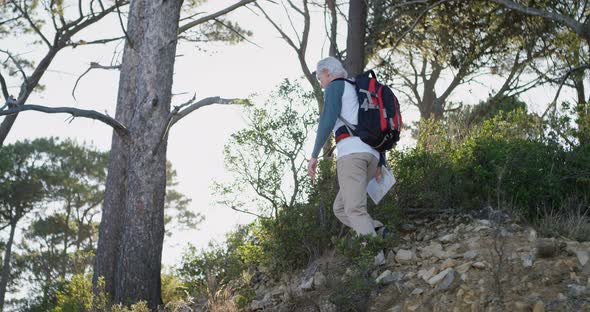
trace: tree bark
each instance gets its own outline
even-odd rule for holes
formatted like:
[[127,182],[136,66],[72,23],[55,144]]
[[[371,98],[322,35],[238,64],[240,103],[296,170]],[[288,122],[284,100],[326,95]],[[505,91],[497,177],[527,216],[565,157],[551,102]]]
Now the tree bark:
[[344,66],[348,73],[349,77],[353,77],[363,72],[365,65],[365,39],[367,23],[367,6],[366,1],[356,0],[358,1],[350,1],[348,17],[349,17],[348,23],[347,44],[347,55]]
[[[116,118],[128,126],[130,134],[128,139],[124,140],[114,133],[110,159],[94,274],[94,287],[97,292],[97,280],[101,275],[105,281],[105,290],[118,302],[129,304],[141,300],[146,300],[150,308],[155,309],[161,302],[161,282],[160,277],[162,246],[164,234],[164,216],[165,172],[167,139],[160,143],[160,135],[167,122],[170,111],[171,94],[179,17],[183,0],[152,1],[146,0],[136,0],[131,3],[128,25],[128,34],[130,42],[126,44],[121,72]],[[157,145],[156,153],[152,153]]]
[[10,228],[10,233],[6,248],[4,255],[2,271],[0,281],[0,311],[4,311],[5,296],[9,278],[10,276],[10,264],[12,247],[14,239],[16,227],[16,222],[11,221]]

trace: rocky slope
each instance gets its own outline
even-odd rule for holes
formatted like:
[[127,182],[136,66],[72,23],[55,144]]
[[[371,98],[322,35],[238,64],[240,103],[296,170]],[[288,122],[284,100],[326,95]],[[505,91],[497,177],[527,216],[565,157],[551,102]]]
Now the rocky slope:
[[[355,272],[354,266],[341,256],[333,252],[315,261],[306,271],[283,277],[280,281],[271,281],[263,276],[254,286],[258,298],[249,305],[248,311],[319,311],[323,312],[348,311],[513,311],[590,311],[590,242],[582,243],[560,238],[540,238],[534,229],[516,224],[504,215],[488,215],[484,217],[462,216],[444,216],[433,219],[417,219],[400,227],[396,247],[388,251],[386,264],[370,268],[368,272]],[[361,285],[350,283],[355,277],[361,280]]]

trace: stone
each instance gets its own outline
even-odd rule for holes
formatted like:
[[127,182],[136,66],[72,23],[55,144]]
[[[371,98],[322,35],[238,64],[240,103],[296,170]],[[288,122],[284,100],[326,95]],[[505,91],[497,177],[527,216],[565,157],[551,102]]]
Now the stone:
[[392,283],[401,281],[403,279],[404,275],[403,273],[399,272],[391,272],[390,270],[386,270],[377,277],[375,281],[378,284],[387,285]]
[[535,258],[534,254],[530,254],[522,257],[521,258],[523,265],[524,268],[531,268],[533,265],[533,261],[534,263]]
[[537,232],[533,229],[532,228],[529,232],[528,236],[528,240],[531,242],[535,242],[537,239]]
[[525,302],[517,301],[515,302],[514,303],[514,311],[523,312],[527,312],[531,310],[531,305]]
[[396,263],[395,262],[395,253],[391,250],[390,250],[387,255],[386,259],[387,263],[392,264]]
[[469,250],[471,251],[468,251],[463,254],[463,258],[467,260],[470,260],[476,258],[478,256],[478,252],[474,250]]
[[476,221],[481,225],[486,226],[488,227],[491,226],[491,222],[489,220],[481,219]]
[[398,304],[398,305],[395,306],[388,310],[388,312],[401,312],[402,310],[402,306]]
[[456,271],[461,274],[465,273],[471,268],[472,264],[472,262],[468,262],[463,264],[462,264],[456,267]]
[[567,298],[563,293],[559,293],[557,297],[557,298],[559,301],[563,301],[567,300]]
[[435,267],[433,267],[427,270],[423,269],[418,272],[418,277],[423,279],[424,281],[428,282],[429,279],[433,277],[436,273],[437,272]]
[[455,240],[455,235],[453,234],[448,234],[439,238],[439,241],[443,243],[449,243]]
[[414,289],[411,293],[411,295],[420,295],[425,291],[421,288],[418,288]]
[[315,289],[319,289],[323,288],[326,284],[327,279],[323,273],[318,271],[318,272],[315,273],[313,279],[313,284],[315,288]]
[[487,267],[485,263],[481,262],[474,262],[473,264],[472,262],[472,267],[478,269],[485,269]]
[[330,303],[329,299],[324,299],[319,305],[320,312],[337,312],[337,306],[331,302]]
[[453,269],[450,268],[446,269],[434,276],[430,278],[430,279],[426,282],[432,286],[434,286],[441,282],[446,276],[448,273],[452,271],[452,270]]
[[575,250],[575,254],[581,267],[584,267],[588,262],[590,258],[590,253],[587,251],[579,250]]
[[551,258],[559,255],[560,251],[560,245],[556,240],[552,239],[537,239],[536,244],[535,242],[536,255],[540,258]]
[[404,263],[411,262],[415,257],[414,253],[410,250],[400,249],[397,253],[395,257],[395,260],[400,263]]
[[576,297],[580,297],[586,294],[587,290],[588,289],[584,286],[572,284],[568,285],[570,295]]
[[416,230],[416,226],[412,224],[406,223],[407,224],[403,224],[400,226],[400,230],[404,232],[412,232]]
[[533,308],[533,312],[545,312],[545,307],[543,302],[542,301],[538,301],[534,304]]
[[444,291],[450,288],[453,283],[455,280],[456,275],[454,270],[452,270],[447,273],[442,281],[436,288],[436,290],[440,291]]
[[449,268],[451,268],[457,266],[457,261],[456,261],[452,259],[447,259],[441,264],[441,268],[439,269],[443,270]]
[[264,306],[261,302],[257,300],[253,300],[250,305],[250,310],[253,311],[263,310]]
[[314,282],[314,278],[312,277],[306,280],[303,280],[299,287],[301,289],[305,291],[309,291],[313,289]]

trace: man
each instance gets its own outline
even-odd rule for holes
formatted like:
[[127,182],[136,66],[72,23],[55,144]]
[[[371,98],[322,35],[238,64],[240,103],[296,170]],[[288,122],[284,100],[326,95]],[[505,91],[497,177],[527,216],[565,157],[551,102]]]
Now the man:
[[[376,230],[382,231],[385,229],[382,223],[371,218],[367,211],[367,195],[366,191],[368,182],[374,177],[379,181],[381,177],[381,167],[385,162],[384,156],[355,136],[349,136],[337,141],[336,147],[337,155],[337,175],[340,189],[333,204],[334,214],[342,223],[351,228],[359,235],[367,235],[376,236]],[[354,85],[341,79],[348,76],[340,61],[333,57],[328,57],[318,62],[316,74],[324,91],[324,110],[321,115],[314,147],[308,166],[308,174],[314,182],[318,163],[317,159],[321,149],[330,135],[331,131],[335,132],[342,127],[346,127],[345,122],[354,125],[358,124],[358,100]],[[380,252],[374,260],[377,265],[382,264],[384,260],[383,252]]]

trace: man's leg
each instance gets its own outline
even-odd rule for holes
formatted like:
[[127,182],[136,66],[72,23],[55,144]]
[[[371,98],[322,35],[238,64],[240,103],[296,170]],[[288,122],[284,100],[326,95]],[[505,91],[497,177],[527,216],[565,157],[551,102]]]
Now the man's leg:
[[333,208],[334,214],[340,222],[349,227],[353,227],[352,226],[348,217],[345,212],[344,208],[344,204],[341,193],[340,189],[334,201]]
[[373,177],[376,169],[369,168],[372,164],[372,160],[377,161],[374,156],[368,153],[357,153],[341,157],[337,162],[337,171],[340,188],[339,192],[344,206],[344,210],[351,226],[359,235],[376,235],[375,230],[375,224],[366,209],[367,202],[366,190],[368,181],[367,179],[372,173]]

